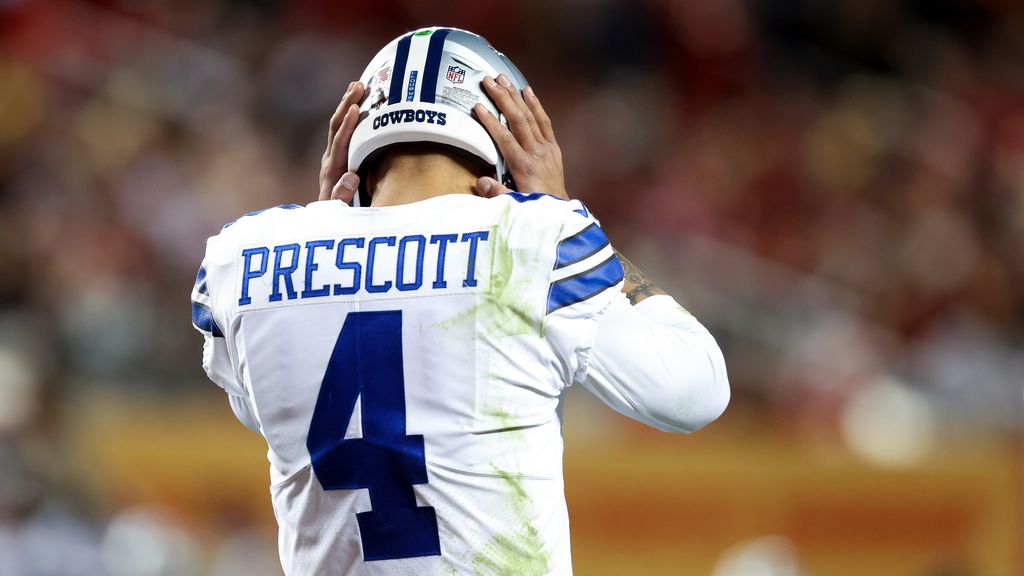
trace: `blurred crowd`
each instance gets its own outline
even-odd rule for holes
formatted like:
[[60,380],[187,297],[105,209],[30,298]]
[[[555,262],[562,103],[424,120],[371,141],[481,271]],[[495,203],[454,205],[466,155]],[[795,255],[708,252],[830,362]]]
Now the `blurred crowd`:
[[[569,190],[600,216],[614,243],[687,305],[718,337],[726,352],[735,399],[729,416],[792,428],[810,438],[835,438],[881,463],[911,458],[933,441],[937,429],[1004,436],[1021,434],[1024,351],[1024,6],[1008,0],[869,1],[671,0],[451,1],[381,0],[363,3],[304,0],[68,1],[0,0],[0,452],[0,550],[27,549],[33,527],[78,515],[37,487],[53,466],[39,445],[59,446],[70,405],[87,393],[152,393],[175,399],[206,385],[200,366],[201,340],[189,325],[188,296],[207,238],[244,211],[314,199],[327,122],[345,88],[382,44],[402,31],[436,23],[478,31],[519,65],[549,111],[565,156]],[[114,521],[101,542],[92,529],[59,523],[68,542],[80,542],[82,574],[98,574],[87,551],[147,544],[121,541]],[[44,566],[11,568],[19,555],[0,551],[0,574],[64,574]],[[120,522],[151,523],[150,512],[129,511]]]

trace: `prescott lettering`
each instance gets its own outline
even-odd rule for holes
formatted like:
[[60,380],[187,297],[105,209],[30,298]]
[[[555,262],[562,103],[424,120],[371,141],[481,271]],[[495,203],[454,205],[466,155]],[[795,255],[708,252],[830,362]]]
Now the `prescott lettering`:
[[318,239],[277,245],[246,248],[241,251],[242,261],[239,306],[251,305],[255,299],[270,303],[290,300],[352,295],[361,291],[373,294],[393,291],[440,290],[448,288],[451,280],[464,287],[477,287],[476,264],[480,243],[488,240],[488,230],[448,234],[360,237]]

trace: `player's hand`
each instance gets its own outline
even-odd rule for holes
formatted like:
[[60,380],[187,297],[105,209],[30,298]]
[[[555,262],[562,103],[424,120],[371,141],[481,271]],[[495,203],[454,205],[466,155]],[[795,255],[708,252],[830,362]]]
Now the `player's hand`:
[[351,83],[330,121],[327,147],[322,160],[320,176],[319,200],[338,199],[350,204],[358,186],[358,177],[347,169],[349,143],[359,118],[358,102],[362,99],[365,89],[361,82],[357,81]]
[[[521,94],[503,73],[495,80],[489,77],[483,80],[484,89],[508,120],[507,128],[480,103],[474,107],[475,114],[496,143],[514,180],[521,191],[546,193],[569,200],[565,185],[561,151],[555,139],[550,119],[532,89],[528,86]],[[493,179],[484,177],[478,180],[476,191],[480,196],[491,197],[510,191]]]

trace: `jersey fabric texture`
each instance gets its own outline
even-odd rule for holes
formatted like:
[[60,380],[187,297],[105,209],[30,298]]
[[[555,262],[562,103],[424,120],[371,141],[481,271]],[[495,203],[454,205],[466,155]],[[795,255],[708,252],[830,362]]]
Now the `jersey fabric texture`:
[[[279,546],[283,568],[288,575],[356,575],[571,574],[568,519],[563,489],[560,403],[565,386],[585,381],[600,319],[610,305],[623,306],[622,269],[600,225],[581,203],[538,194],[511,194],[489,199],[453,194],[391,208],[352,208],[337,200],[274,208],[242,217],[211,238],[192,295],[192,322],[205,336],[203,364],[210,378],[228,393],[234,413],[267,440],[272,501],[279,527]],[[605,401],[627,414],[636,403],[633,398],[609,392]]]

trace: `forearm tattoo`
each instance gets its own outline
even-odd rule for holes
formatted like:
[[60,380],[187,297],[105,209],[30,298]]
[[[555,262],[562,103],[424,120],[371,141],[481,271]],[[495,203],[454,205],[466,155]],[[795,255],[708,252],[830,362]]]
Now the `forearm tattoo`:
[[620,253],[616,251],[616,255],[624,270],[624,280],[623,291],[632,304],[634,305],[650,296],[667,294],[655,285],[651,279],[647,277],[645,273],[639,269]]

